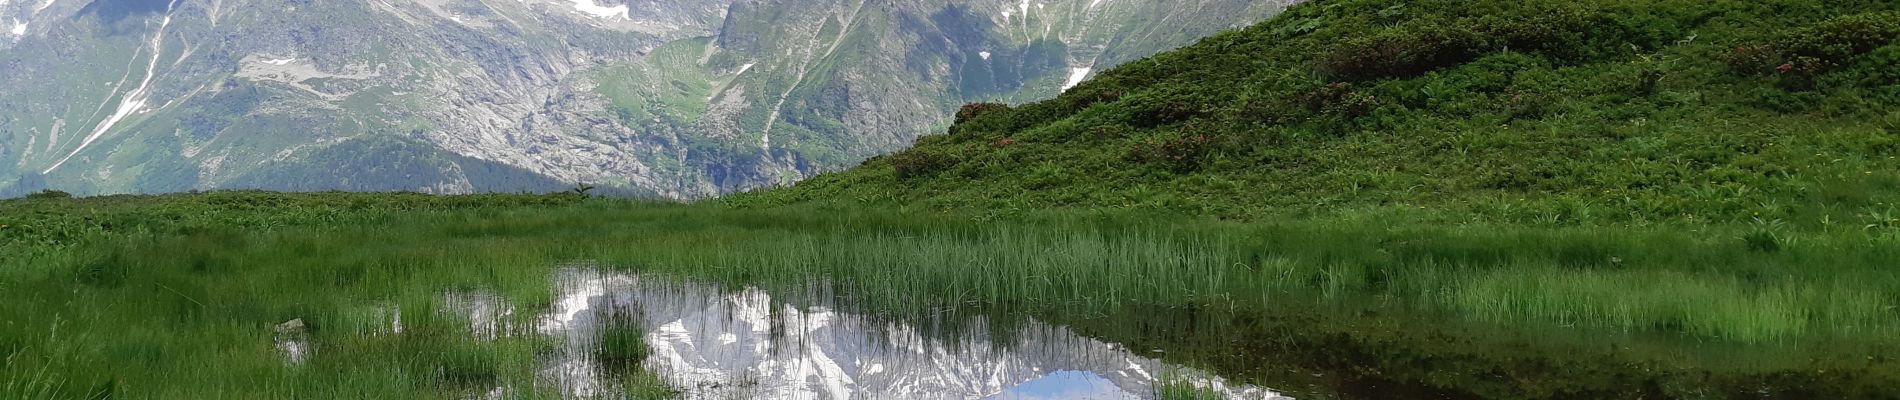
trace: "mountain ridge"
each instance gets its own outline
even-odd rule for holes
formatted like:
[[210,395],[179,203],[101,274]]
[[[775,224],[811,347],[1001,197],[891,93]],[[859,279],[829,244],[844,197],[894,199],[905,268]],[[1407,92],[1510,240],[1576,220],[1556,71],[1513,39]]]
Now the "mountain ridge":
[[[528,190],[557,189],[583,181],[651,197],[696,198],[796,180],[901,147],[918,134],[947,125],[946,113],[971,98],[1032,100],[1057,93],[1078,62],[1112,63],[1185,43],[1223,27],[1245,25],[1278,11],[1283,2],[1201,0],[1175,5],[1073,1],[970,3],[924,0],[883,3],[839,1],[597,0],[133,1],[56,1],[0,3],[0,26],[16,19],[27,30],[0,37],[0,135],[0,186],[17,195],[34,189],[14,182],[38,182],[84,194],[143,193],[214,189],[276,189],[407,190],[448,193],[523,189],[518,185],[478,185],[498,179],[467,175],[473,164],[491,163],[544,176]],[[358,149],[395,149],[379,142],[422,144],[403,157],[464,160],[438,166],[449,173],[424,186],[371,185],[312,172],[264,176],[249,171],[377,170],[370,165],[338,165],[316,153],[356,139]],[[395,165],[409,160],[362,157]]]

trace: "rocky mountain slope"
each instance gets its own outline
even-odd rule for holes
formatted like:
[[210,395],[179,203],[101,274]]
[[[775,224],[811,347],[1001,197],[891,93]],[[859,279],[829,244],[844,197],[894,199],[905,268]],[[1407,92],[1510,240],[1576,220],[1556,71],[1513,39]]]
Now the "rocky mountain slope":
[[1096,71],[1271,16],[1285,4],[1238,0],[1151,2],[1128,0],[1025,1],[667,0],[0,0],[0,136],[0,194],[17,194],[49,186],[85,193],[165,192],[217,188],[409,190],[443,193],[560,189],[582,181],[629,193],[688,198],[788,182],[905,146],[918,135],[946,126],[954,108],[971,100],[1029,101],[1053,96]]

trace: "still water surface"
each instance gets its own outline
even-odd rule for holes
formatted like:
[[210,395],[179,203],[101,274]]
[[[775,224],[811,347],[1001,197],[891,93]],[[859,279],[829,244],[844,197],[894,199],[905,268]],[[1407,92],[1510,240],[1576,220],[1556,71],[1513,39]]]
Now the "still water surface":
[[1158,383],[1191,384],[1234,399],[1284,399],[1280,394],[1265,388],[1231,384],[1212,374],[1157,361],[1152,350],[1133,349],[1080,336],[1064,328],[1033,321],[1011,324],[999,334],[980,317],[959,322],[957,333],[930,332],[909,324],[842,312],[834,305],[794,305],[755,288],[731,291],[704,284],[574,269],[557,275],[557,297],[549,313],[540,318],[540,332],[565,339],[563,349],[549,360],[543,373],[574,396],[588,397],[613,391],[589,350],[608,315],[631,316],[648,329],[646,340],[652,349],[644,367],[661,375],[690,399],[765,398],[800,399],[1152,399]]

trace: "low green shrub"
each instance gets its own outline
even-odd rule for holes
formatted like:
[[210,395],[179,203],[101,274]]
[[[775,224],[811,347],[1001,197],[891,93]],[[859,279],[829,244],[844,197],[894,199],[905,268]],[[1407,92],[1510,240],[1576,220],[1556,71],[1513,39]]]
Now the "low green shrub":
[[1873,97],[1885,102],[1900,103],[1900,42],[1876,49],[1855,59],[1835,72],[1820,78],[1819,82],[1821,86],[1832,88],[1859,88],[1868,97]]
[[908,179],[929,176],[948,169],[958,164],[958,159],[954,156],[941,151],[920,149],[915,151],[909,151],[889,156],[889,161],[899,179]]
[[1348,119],[1355,118],[1369,114],[1379,106],[1379,99],[1375,96],[1356,91],[1351,83],[1333,83],[1304,94],[1299,100],[1300,104],[1309,112],[1317,114],[1333,116]]
[[30,194],[25,197],[29,199],[66,199],[74,197],[70,193],[58,190],[47,189],[39,192]]
[[1743,237],[1745,243],[1749,250],[1766,253],[1773,253],[1779,251],[1781,247],[1780,243],[1781,239],[1775,234],[1769,231],[1756,231],[1748,234]]
[[1009,105],[1001,103],[984,102],[967,104],[961,107],[955,115],[955,123],[961,124],[977,118],[979,116],[1001,111],[1007,111],[1011,109]]
[[1206,102],[1195,96],[1183,93],[1154,93],[1146,96],[1134,97],[1115,103],[1111,106],[1127,114],[1124,123],[1141,128],[1151,128],[1183,122],[1207,113]]
[[1135,142],[1126,155],[1128,160],[1137,162],[1164,166],[1176,172],[1190,172],[1198,168],[1210,153],[1213,146],[1213,138],[1205,134],[1187,134],[1151,138]]
[[1853,15],[1835,18],[1810,27],[1792,32],[1776,41],[1774,45],[1791,55],[1816,58],[1832,65],[1843,65],[1851,58],[1869,53],[1878,48],[1891,44],[1900,39],[1900,12],[1879,12]]
[[1879,12],[1850,15],[1835,18],[1811,26],[1789,31],[1765,42],[1740,45],[1729,53],[1724,61],[1736,72],[1751,75],[1780,77],[1797,89],[1811,88],[1813,78],[1849,65],[1857,58],[1900,40],[1900,12]]
[[1053,100],[1057,107],[1067,113],[1077,112],[1097,104],[1106,103],[1111,103],[1119,101],[1127,94],[1127,90],[1120,86],[1120,80],[1115,77],[1096,77],[1066,91],[1063,96]]
[[1546,10],[1526,9],[1523,15],[1493,15],[1449,21],[1421,19],[1367,36],[1353,39],[1335,47],[1320,59],[1320,70],[1339,81],[1358,81],[1412,77],[1469,62],[1489,53],[1506,50],[1521,51],[1549,51],[1561,58],[1572,58],[1588,49],[1574,49],[1583,34],[1584,14],[1564,8]]
[[1479,55],[1483,40],[1478,33],[1460,27],[1435,24],[1415,24],[1383,31],[1370,36],[1349,41],[1339,46],[1320,61],[1320,69],[1336,79],[1348,81],[1364,81],[1388,78],[1418,76],[1424,73],[1470,61]]

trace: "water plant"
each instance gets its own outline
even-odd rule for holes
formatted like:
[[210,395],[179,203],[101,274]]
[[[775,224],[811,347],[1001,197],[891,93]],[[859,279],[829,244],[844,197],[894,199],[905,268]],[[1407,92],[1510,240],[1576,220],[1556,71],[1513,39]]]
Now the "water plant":
[[597,362],[610,373],[616,373],[637,369],[640,363],[646,359],[650,351],[645,340],[646,329],[636,316],[629,315],[622,308],[611,308],[602,317],[592,355]]
[[1223,400],[1224,396],[1218,391],[1206,386],[1197,384],[1193,381],[1186,378],[1179,371],[1169,370],[1162,373],[1152,386],[1153,397],[1158,400]]

